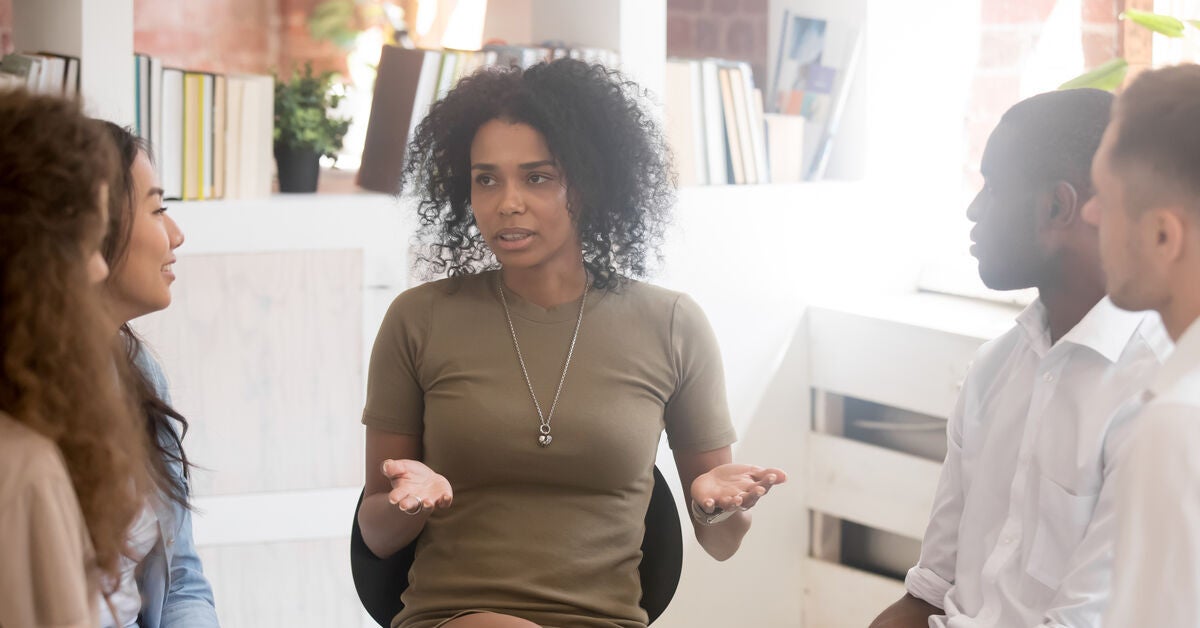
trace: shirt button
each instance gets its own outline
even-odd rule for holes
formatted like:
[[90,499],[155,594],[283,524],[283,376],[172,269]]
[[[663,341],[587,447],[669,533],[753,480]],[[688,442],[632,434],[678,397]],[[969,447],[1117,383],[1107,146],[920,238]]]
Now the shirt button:
[[1043,377],[1044,381],[1048,383],[1050,383],[1054,381],[1054,377],[1051,373],[1046,373]]

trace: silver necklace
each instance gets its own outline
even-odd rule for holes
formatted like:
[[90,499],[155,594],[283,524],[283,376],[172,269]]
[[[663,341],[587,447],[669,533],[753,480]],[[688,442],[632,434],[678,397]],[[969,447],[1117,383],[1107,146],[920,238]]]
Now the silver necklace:
[[551,433],[551,423],[573,354],[581,325],[588,292],[590,288],[590,276],[586,281],[576,324],[566,359],[550,410],[548,414],[544,414],[533,388],[514,327],[505,294],[502,277],[497,273],[499,292],[515,349],[522,372],[539,418],[539,435],[536,441],[541,448],[549,447],[553,440]]

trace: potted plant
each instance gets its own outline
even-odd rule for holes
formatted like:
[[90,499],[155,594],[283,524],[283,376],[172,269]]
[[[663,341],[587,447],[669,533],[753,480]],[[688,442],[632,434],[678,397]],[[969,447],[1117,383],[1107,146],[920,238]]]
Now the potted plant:
[[280,192],[316,192],[319,171],[319,159],[323,155],[335,160],[350,124],[350,119],[332,116],[330,112],[338,106],[341,96],[332,91],[332,71],[314,75],[311,64],[306,62],[303,74],[294,71],[290,80],[284,81],[276,76],[274,112],[274,154],[277,162]]

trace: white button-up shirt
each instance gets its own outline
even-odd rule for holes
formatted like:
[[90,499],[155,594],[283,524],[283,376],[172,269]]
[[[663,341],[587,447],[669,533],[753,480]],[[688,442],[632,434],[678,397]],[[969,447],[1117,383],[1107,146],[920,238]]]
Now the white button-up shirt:
[[1068,626],[1095,626],[1103,613],[1110,585],[1114,519],[1115,484],[1108,481],[1139,405],[1139,394],[1172,346],[1157,314],[1123,312],[1105,298],[1052,347],[1044,306],[1037,300],[1018,317],[1015,328],[981,347],[967,377],[956,408],[948,423],[948,450],[918,564],[907,573],[906,587],[911,594],[945,610],[929,620],[933,628]]
[[1103,626],[1115,628],[1150,626],[1157,628],[1194,628],[1200,625],[1200,322],[1194,322],[1180,339],[1175,352],[1149,387],[1148,401],[1138,419],[1123,467],[1118,477],[1118,532],[1115,553],[1115,576],[1111,603]]

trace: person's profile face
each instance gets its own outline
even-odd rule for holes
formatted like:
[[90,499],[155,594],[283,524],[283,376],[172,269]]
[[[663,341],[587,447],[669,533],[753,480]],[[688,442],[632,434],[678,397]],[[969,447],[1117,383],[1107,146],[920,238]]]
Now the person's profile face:
[[975,224],[971,232],[971,254],[978,260],[980,277],[988,287],[997,290],[1022,289],[1038,285],[1044,268],[1044,255],[1037,241],[1036,218],[1039,204],[1051,202],[1049,191],[1040,190],[1034,183],[1032,175],[1024,167],[1027,158],[1021,136],[1013,126],[1002,123],[990,137],[980,166],[986,183],[969,206],[967,216]]
[[1119,131],[1118,122],[1113,122],[1106,131],[1092,166],[1091,174],[1095,193],[1083,210],[1083,219],[1098,227],[1101,259],[1105,274],[1107,291],[1114,303],[1123,309],[1136,310],[1150,309],[1156,301],[1155,274],[1142,238],[1144,213],[1129,204],[1127,177],[1136,176],[1128,169],[1114,168],[1112,157],[1113,147]]
[[175,278],[173,266],[176,259],[174,251],[184,242],[183,233],[167,213],[162,201],[162,189],[158,184],[154,168],[145,152],[139,152],[131,168],[133,187],[132,225],[127,249],[114,264],[109,282],[109,293],[116,311],[126,320],[164,309],[171,303],[171,286]]

